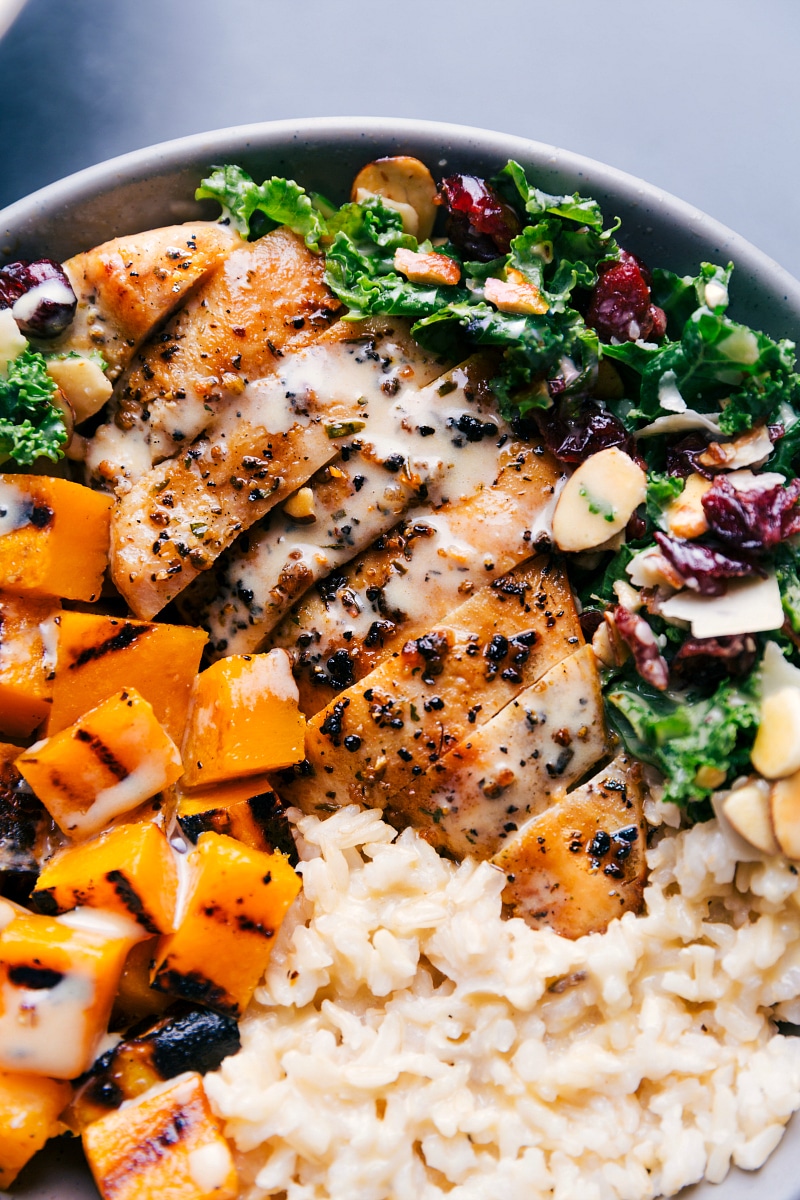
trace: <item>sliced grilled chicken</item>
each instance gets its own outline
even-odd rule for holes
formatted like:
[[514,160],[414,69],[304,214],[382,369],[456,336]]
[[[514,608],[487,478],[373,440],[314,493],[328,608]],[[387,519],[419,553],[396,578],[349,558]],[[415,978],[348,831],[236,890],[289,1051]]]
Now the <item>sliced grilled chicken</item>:
[[606,769],[520,829],[491,861],[505,873],[508,882],[502,898],[513,915],[523,917],[530,925],[546,924],[565,937],[576,938],[592,932],[603,932],[613,918],[641,908],[646,874],[646,830],[643,815],[643,796],[640,764],[621,754]]
[[147,471],[129,490],[119,497],[111,522],[111,560],[113,581],[136,614],[149,619],[175,597],[233,541],[335,457],[364,424],[361,412],[378,398],[393,369],[403,371],[398,337],[386,334],[387,344],[398,348],[388,365],[376,350],[367,351],[362,338],[352,339],[353,327],[341,321],[312,345],[281,357],[276,373],[246,386],[234,405],[223,407],[208,434],[179,455]]
[[131,368],[118,384],[110,420],[95,432],[86,460],[89,476],[105,483],[138,479],[151,465],[185,449],[212,423],[219,408],[235,406],[247,382],[272,373],[286,349],[297,349],[316,340],[330,324],[340,304],[324,285],[324,261],[310,252],[296,235],[281,227],[250,245],[237,238],[218,266],[164,329],[156,333],[137,355]]
[[[387,814],[392,823],[413,826],[431,843],[452,857],[490,858],[519,827],[563,798],[569,788],[585,776],[609,749],[596,661],[592,648],[586,645],[551,668],[540,680],[524,690],[495,716],[470,732],[466,738],[393,799]],[[511,643],[494,648],[499,668],[513,666],[519,650]]]
[[341,570],[318,582],[317,588],[289,612],[267,641],[267,645],[284,647],[292,656],[303,709],[309,717],[391,655],[400,651],[405,641],[423,633],[480,588],[527,558],[538,544],[549,544],[552,514],[562,474],[557,464],[541,447],[509,440],[499,449],[494,441],[482,443],[494,468],[466,499],[455,498],[435,512],[421,506],[411,511],[404,522]]
[[[423,636],[407,641],[401,652],[382,664],[315,716],[307,727],[305,769],[293,783],[277,787],[282,798],[307,810],[353,801],[381,807],[468,737],[471,728],[481,726],[558,661],[567,656],[581,635],[569,587],[561,570],[549,559],[539,556],[483,588],[438,625],[429,625]],[[496,653],[500,644],[514,643],[514,658],[506,661]]]
[[73,323],[60,338],[46,344],[47,353],[64,353],[74,350],[84,354],[99,350],[108,364],[107,374],[113,381],[119,377],[144,339],[183,302],[189,292],[241,242],[239,236],[223,226],[207,222],[192,222],[148,231],[111,240],[67,261],[63,266],[79,301]]
[[449,487],[479,486],[482,479],[496,472],[496,454],[487,455],[476,442],[458,450],[453,444],[452,424],[467,413],[490,437],[498,434],[497,418],[490,421],[480,402],[490,368],[484,356],[441,376],[441,366],[412,343],[406,325],[399,326],[392,337],[365,340],[361,353],[368,358],[379,352],[384,379],[366,395],[359,415],[364,427],[337,458],[231,548],[207,577],[201,579],[180,598],[182,616],[210,631],[212,656],[255,651],[295,600],[319,579],[363,549],[392,526],[413,502],[423,497],[438,504]]

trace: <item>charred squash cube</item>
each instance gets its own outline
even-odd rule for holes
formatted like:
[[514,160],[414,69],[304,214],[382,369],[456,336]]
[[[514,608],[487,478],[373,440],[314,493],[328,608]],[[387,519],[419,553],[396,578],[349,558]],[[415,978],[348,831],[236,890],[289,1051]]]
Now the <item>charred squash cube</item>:
[[108,563],[110,517],[113,498],[67,480],[46,476],[2,474],[0,478],[0,588],[15,592],[93,602],[100,595],[103,577]]
[[64,1128],[57,1119],[70,1100],[72,1089],[68,1083],[35,1075],[0,1072],[0,1189],[9,1187],[20,1171],[49,1138],[62,1132]]
[[237,1021],[206,1009],[162,1018],[133,1036],[126,1038],[101,1056],[81,1080],[68,1114],[80,1130],[123,1103],[136,1098],[151,1087],[188,1071],[204,1074],[218,1068],[225,1057],[237,1052],[241,1046]]
[[18,746],[0,743],[0,894],[22,904],[27,902],[38,875],[40,862],[45,856],[55,827],[49,815],[17,770],[15,763],[21,752]]
[[238,1179],[231,1152],[210,1109],[199,1074],[187,1073],[167,1083],[154,1087],[133,1102],[91,1123],[83,1133],[84,1151],[97,1186],[105,1200],[151,1200],[157,1196],[177,1200],[234,1200],[238,1193]]
[[48,715],[52,701],[54,664],[50,648],[55,632],[54,622],[60,611],[60,603],[48,598],[19,596],[4,591],[0,595],[0,728],[8,737],[26,739]]
[[195,843],[202,832],[214,832],[228,835],[256,849],[269,853],[279,850],[287,856],[294,866],[297,861],[297,852],[284,806],[265,778],[228,783],[182,797],[178,801],[177,818],[183,834],[190,842]]
[[122,619],[93,613],[64,612],[57,623],[57,656],[47,731],[51,735],[71,725],[90,709],[122,689],[134,688],[151,704],[158,720],[178,746],[182,743],[193,688],[207,634],[192,628]]
[[267,966],[275,933],[300,889],[300,880],[282,853],[265,854],[224,835],[203,832],[189,858],[190,879],[184,913],[175,932],[160,939],[151,986],[232,1016],[239,1016],[248,1003]]
[[290,661],[284,650],[274,650],[266,654],[230,656],[215,663],[201,674],[197,681],[184,750],[186,768],[184,782],[187,787],[206,786],[223,781],[284,768],[302,760],[304,756],[305,719],[299,709],[297,688],[292,677]]
[[139,935],[134,924],[108,914],[82,912],[55,918],[19,911],[0,934],[0,1070],[16,1071],[70,1080],[85,1071],[96,1058],[98,1044],[105,1033],[117,984],[128,951]]
[[46,863],[42,870],[32,900],[38,911],[52,914],[85,905],[119,913],[132,918],[151,934],[172,931],[177,888],[177,873],[173,852],[162,830],[148,820],[118,826],[81,845],[64,848]]
[[94,708],[72,726],[33,746],[16,760],[19,770],[45,805],[61,829],[74,840],[82,840],[99,831],[113,818],[130,811],[180,777],[182,767],[178,749],[158,722],[151,706],[133,689],[127,689]]

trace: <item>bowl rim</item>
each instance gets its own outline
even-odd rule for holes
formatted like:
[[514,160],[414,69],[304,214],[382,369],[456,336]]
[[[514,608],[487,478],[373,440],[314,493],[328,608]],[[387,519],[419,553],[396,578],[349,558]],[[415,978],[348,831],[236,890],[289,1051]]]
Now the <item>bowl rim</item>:
[[776,300],[789,306],[800,321],[800,282],[780,264],[735,231],[683,199],[624,170],[576,152],[525,137],[454,123],[399,117],[333,116],[286,119],[241,124],[192,134],[150,145],[96,163],[48,184],[0,210],[0,238],[5,244],[13,229],[29,223],[34,216],[60,212],[129,183],[140,182],[179,171],[195,158],[237,160],[235,155],[299,142],[310,136],[331,146],[354,139],[386,134],[397,140],[445,140],[471,150],[525,159],[545,160],[554,168],[579,178],[588,177],[596,190],[599,186],[623,196],[633,205],[651,208],[700,239],[717,243],[736,262],[738,275],[746,274],[765,282]]

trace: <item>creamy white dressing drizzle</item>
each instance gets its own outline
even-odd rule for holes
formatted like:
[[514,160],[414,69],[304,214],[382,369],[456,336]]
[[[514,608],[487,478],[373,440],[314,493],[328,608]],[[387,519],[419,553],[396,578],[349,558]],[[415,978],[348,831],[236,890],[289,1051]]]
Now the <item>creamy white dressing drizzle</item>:
[[284,515],[273,517],[265,529],[249,534],[244,551],[233,549],[226,565],[218,595],[209,608],[206,624],[215,637],[222,629],[226,653],[254,650],[295,599],[316,581],[388,531],[407,508],[422,495],[427,498],[426,511],[469,497],[496,478],[501,463],[501,447],[511,433],[493,411],[473,398],[469,372],[460,366],[423,389],[401,388],[397,399],[389,399],[381,386],[364,392],[363,429],[349,439],[345,457],[335,462],[348,486],[330,490],[330,499],[315,498],[315,523],[301,526]]
[[115,784],[98,792],[94,801],[83,813],[72,811],[65,831],[71,834],[85,835],[103,828],[112,818],[131,810],[160,791],[168,782],[163,760],[158,756],[147,756],[126,777]]
[[21,528],[28,524],[33,505],[28,493],[4,479],[0,484],[0,537],[4,536]]

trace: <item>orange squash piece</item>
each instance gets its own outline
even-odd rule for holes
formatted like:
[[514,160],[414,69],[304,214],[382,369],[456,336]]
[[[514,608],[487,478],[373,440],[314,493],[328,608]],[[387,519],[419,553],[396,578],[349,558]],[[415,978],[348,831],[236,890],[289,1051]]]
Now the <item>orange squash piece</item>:
[[172,931],[177,889],[177,871],[173,852],[162,830],[148,820],[118,826],[99,835],[96,839],[61,850],[45,864],[39,876],[32,898],[37,909],[50,915],[84,905],[120,913],[133,919],[151,934]]
[[151,706],[133,689],[127,689],[98,705],[72,726],[29,748],[17,761],[17,767],[63,831],[75,840],[82,840],[98,832],[113,818],[131,810],[175,781],[182,772],[181,759],[177,748],[157,720]]
[[238,1193],[238,1179],[231,1151],[210,1108],[199,1073],[187,1073],[163,1084],[155,1086],[131,1103],[91,1123],[83,1132],[84,1151],[97,1186],[104,1200],[201,1200],[234,1200]]
[[108,564],[110,515],[114,499],[68,480],[46,476],[1,474],[0,479],[0,588],[16,592],[94,602],[100,594],[104,574]]
[[35,1075],[0,1072],[0,1188],[5,1189],[13,1183],[19,1172],[48,1139],[64,1131],[58,1117],[71,1098],[72,1089],[68,1083]]
[[184,836],[194,844],[201,833],[210,831],[228,835],[254,848],[270,853],[276,850],[283,852],[292,862],[296,862],[296,850],[285,808],[279,798],[264,778],[257,778],[223,785],[181,798],[177,808],[177,819]]
[[0,934],[0,1070],[17,1071],[71,1080],[91,1066],[106,1028],[118,982],[128,950],[138,940],[139,932],[132,923],[109,914],[83,912],[55,918],[19,911]]
[[47,732],[51,735],[69,726],[95,705],[124,688],[135,688],[152,706],[157,718],[177,745],[182,742],[194,684],[207,636],[203,631],[193,628],[121,619],[103,615],[70,611],[62,613],[57,625],[57,657]]
[[215,663],[198,677],[184,750],[185,772],[184,783],[186,787],[204,786],[223,781],[279,769],[295,764],[304,758],[305,719],[299,709],[297,688],[292,677],[290,661],[285,651],[273,650],[266,654],[232,656]]
[[175,933],[162,937],[157,947],[152,987],[191,1000],[233,1017],[242,1014],[268,964],[273,938],[301,887],[300,880],[282,853],[265,854],[226,836],[211,832],[200,834],[196,849],[189,854],[190,881],[184,910]]
[[54,663],[51,650],[55,633],[53,622],[60,612],[60,603],[51,599],[1,592],[0,597],[0,729],[6,736],[23,739],[28,737],[48,714],[52,700]]

